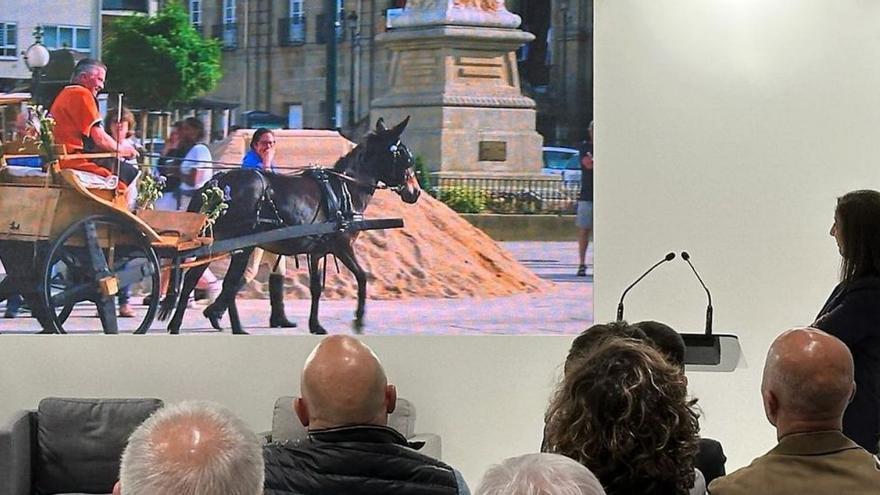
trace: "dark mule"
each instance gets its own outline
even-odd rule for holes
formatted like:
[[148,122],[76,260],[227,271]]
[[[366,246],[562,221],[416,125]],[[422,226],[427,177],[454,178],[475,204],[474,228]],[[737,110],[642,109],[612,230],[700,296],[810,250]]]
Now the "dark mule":
[[[325,186],[311,174],[283,175],[245,170],[235,170],[216,175],[211,181],[229,194],[228,209],[217,221],[213,228],[215,239],[219,240],[237,237],[284,226],[335,221],[327,213]],[[420,195],[420,189],[413,170],[413,156],[399,140],[408,122],[408,118],[389,130],[379,118],[375,130],[367,135],[364,142],[336,162],[332,170],[351,179],[327,172],[329,185],[341,202],[344,195],[340,183],[345,180],[351,199],[351,209],[356,217],[364,212],[379,182],[396,190],[405,203],[415,203]],[[358,297],[354,323],[357,329],[362,327],[366,294],[366,275],[355,256],[353,244],[357,236],[356,232],[288,239],[259,246],[264,250],[281,255],[307,254],[310,282],[311,306],[309,321],[310,333],[326,334],[318,319],[318,306],[323,286],[323,274],[318,262],[328,254],[332,254],[353,273],[357,281]],[[235,303],[235,297],[244,284],[243,274],[254,247],[249,247],[233,254],[220,296],[203,312],[215,328],[220,329],[219,320],[228,307],[233,334],[244,334]],[[207,265],[190,268],[186,273],[176,309],[168,327],[171,334],[179,331],[189,295]],[[200,194],[195,194],[189,211],[198,211],[202,203]],[[284,290],[270,284],[270,299],[281,301],[284,294],[272,294],[273,289]],[[160,317],[167,316],[170,308],[166,307]]]

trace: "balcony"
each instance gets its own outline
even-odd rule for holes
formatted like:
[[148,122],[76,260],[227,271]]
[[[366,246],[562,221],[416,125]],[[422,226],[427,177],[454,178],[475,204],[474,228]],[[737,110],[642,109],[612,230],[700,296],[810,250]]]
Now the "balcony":
[[237,23],[225,23],[223,24],[214,25],[213,32],[213,37],[221,41],[221,49],[227,51],[236,50],[238,47],[238,27]]
[[102,0],[102,10],[123,11],[149,13],[149,0]]
[[292,46],[301,45],[306,42],[306,21],[304,15],[300,14],[295,16],[280,19],[278,29],[280,46]]

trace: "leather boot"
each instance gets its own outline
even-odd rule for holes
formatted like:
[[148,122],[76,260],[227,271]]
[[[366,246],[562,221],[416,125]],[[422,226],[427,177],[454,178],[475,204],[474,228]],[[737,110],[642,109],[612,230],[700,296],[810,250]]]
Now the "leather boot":
[[271,309],[270,324],[270,328],[292,328],[297,326],[296,323],[289,321],[285,315],[284,302],[283,274],[271,273],[269,277],[269,292]]

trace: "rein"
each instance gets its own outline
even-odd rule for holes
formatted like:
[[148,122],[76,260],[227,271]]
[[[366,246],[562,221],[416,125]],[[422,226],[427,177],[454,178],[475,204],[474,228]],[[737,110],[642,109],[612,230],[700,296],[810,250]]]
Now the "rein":
[[[292,170],[296,172],[292,173],[280,174],[281,175],[296,177],[305,175],[310,170],[322,168],[327,172],[337,176],[344,180],[367,188],[376,189],[384,189],[397,190],[404,185],[390,186],[380,182],[376,184],[367,183],[356,178],[331,168],[327,168],[317,165],[310,165],[303,167],[286,167],[276,166],[275,170]],[[193,167],[199,169],[220,170],[224,171],[242,169],[241,163],[228,162],[209,160],[185,160],[194,163],[208,164],[208,166]],[[141,155],[145,157],[182,160],[182,158],[169,155],[146,153]],[[174,165],[151,165],[151,167],[158,169],[169,169],[174,168]],[[410,169],[405,170],[405,180],[416,174]]]
[[[395,186],[390,186],[380,181],[375,184],[368,183],[346,174],[332,169],[325,169],[325,171],[338,177],[348,182],[367,188],[375,190],[378,189],[386,189],[397,192],[403,188],[406,184],[402,184]],[[415,176],[415,173],[410,167],[404,171],[405,177],[405,181]]]

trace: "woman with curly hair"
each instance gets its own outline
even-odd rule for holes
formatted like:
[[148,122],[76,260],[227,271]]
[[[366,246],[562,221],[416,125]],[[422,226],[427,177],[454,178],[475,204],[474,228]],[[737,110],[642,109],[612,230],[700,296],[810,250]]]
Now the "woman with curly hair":
[[593,471],[602,483],[608,495],[687,495],[695,483],[694,459],[698,441],[698,415],[694,408],[696,400],[687,398],[686,380],[681,370],[666,361],[658,351],[639,341],[626,338],[614,338],[601,341],[593,350],[579,356],[567,363],[566,370],[546,414],[546,451],[571,457]]

